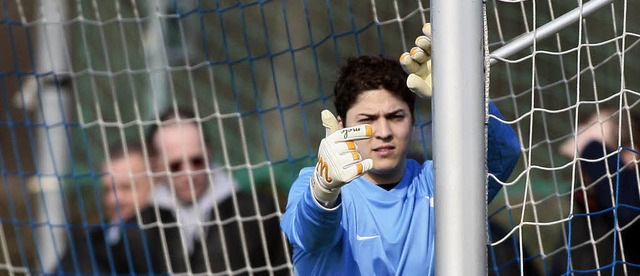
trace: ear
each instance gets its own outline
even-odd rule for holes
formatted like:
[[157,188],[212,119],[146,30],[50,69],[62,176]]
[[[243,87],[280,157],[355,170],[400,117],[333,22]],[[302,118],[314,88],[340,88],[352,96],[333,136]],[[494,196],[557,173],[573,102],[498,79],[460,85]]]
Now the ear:
[[337,119],[339,127],[340,128],[345,128],[344,123],[341,117],[339,116],[338,115]]

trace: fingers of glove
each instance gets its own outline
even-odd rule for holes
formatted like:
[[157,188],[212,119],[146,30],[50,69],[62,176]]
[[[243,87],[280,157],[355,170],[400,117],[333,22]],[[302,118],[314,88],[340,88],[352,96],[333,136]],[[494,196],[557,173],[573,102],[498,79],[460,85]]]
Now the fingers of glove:
[[357,150],[350,150],[346,151],[337,151],[340,153],[333,153],[334,155],[332,159],[330,160],[333,161],[332,167],[333,166],[339,170],[344,169],[353,164],[362,160],[362,156],[360,154]]
[[367,124],[362,124],[364,125],[359,125],[351,127],[341,129],[333,133],[325,139],[334,142],[354,141],[357,140],[369,139],[372,134],[372,129],[371,125]]
[[365,168],[363,164],[358,164],[363,160],[357,151],[347,151],[343,152],[327,151],[324,155],[318,158],[318,162],[316,166],[316,173],[323,186],[330,189],[336,188],[341,186],[346,182],[352,180],[357,173],[362,173]]
[[431,47],[432,43],[430,38],[426,36],[418,36],[415,41],[415,45],[418,46],[416,47],[422,50],[429,56],[431,55]]
[[422,48],[418,47],[413,47],[410,51],[411,58],[417,62],[417,63],[422,64],[426,63],[430,58],[429,54],[425,52]]
[[430,97],[432,96],[432,89],[431,74],[429,74],[424,78],[415,74],[410,74],[407,79],[407,87],[419,96],[423,98]]
[[426,76],[431,74],[431,61],[430,59],[426,61],[426,62],[419,65],[417,70],[412,72],[411,73],[415,74],[423,78],[426,78]]
[[323,110],[321,113],[321,117],[323,125],[326,129],[326,133],[325,137],[328,136],[339,129],[339,125],[337,120],[335,116],[328,110]]
[[422,31],[424,35],[430,38],[432,34],[432,30],[431,25],[430,23],[425,23],[424,25],[423,23]]
[[328,189],[338,188],[358,177],[366,173],[373,168],[373,162],[370,158],[363,160],[360,154],[356,151],[351,151],[338,154],[330,151],[327,156],[319,158],[316,167],[316,175],[323,186]]
[[365,174],[370,170],[373,168],[373,160],[369,158],[353,164],[344,169],[344,173],[349,177],[345,179],[344,182],[349,182],[356,178],[361,176]]
[[319,151],[319,158],[322,162],[326,162],[329,167],[335,170],[341,170],[353,164],[362,160],[362,157],[359,152],[356,144],[352,141],[337,142],[332,144],[327,141],[323,141],[321,147]]
[[414,61],[409,52],[405,52],[400,56],[399,60],[405,72],[409,74],[416,72],[419,68],[420,66],[421,65]]
[[334,142],[326,140],[322,142],[322,144],[319,153],[325,156],[336,154],[345,154],[345,153],[358,150],[358,148],[354,141],[344,141]]

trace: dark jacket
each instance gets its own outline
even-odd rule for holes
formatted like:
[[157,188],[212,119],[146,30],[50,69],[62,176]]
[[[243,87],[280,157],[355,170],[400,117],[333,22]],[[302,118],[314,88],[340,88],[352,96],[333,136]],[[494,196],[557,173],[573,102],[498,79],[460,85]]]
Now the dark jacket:
[[[193,252],[186,259],[179,232],[176,225],[168,225],[164,227],[165,234],[171,257],[172,272],[177,273],[189,272],[194,273],[218,273],[223,272],[236,275],[249,274],[249,270],[255,275],[269,275],[269,271],[281,265],[281,269],[273,270],[276,275],[290,275],[289,269],[286,265],[287,260],[284,240],[279,227],[279,220],[274,203],[270,198],[259,196],[256,204],[251,194],[238,192],[224,200],[217,205],[217,210],[212,210],[209,221],[204,223],[205,242],[200,241],[196,242]],[[171,220],[175,223],[175,216]]]
[[[640,220],[634,221],[640,214],[640,200],[638,193],[637,171],[635,166],[623,167],[619,164],[617,153],[605,158],[605,154],[610,155],[614,150],[603,147],[602,143],[594,141],[584,147],[580,154],[581,171],[585,180],[586,193],[586,201],[582,200],[585,196],[582,190],[578,190],[575,197],[578,203],[573,211],[573,216],[568,224],[570,233],[567,246],[571,254],[569,261],[566,252],[561,252],[554,267],[553,275],[581,272],[588,272],[594,275],[598,272],[604,275],[610,275],[615,271],[615,275],[640,275],[640,232]],[[625,266],[624,262],[634,264]],[[616,203],[612,205],[612,197]]]
[[[151,228],[144,231],[139,225],[136,217],[116,225],[102,224],[90,225],[86,227],[80,227],[72,232],[72,237],[65,254],[55,272],[57,274],[118,274],[143,273],[155,273],[166,271],[165,261],[162,255],[153,253],[160,249],[161,244],[156,242],[158,238],[158,230]],[[140,217],[144,225],[154,223],[157,217],[153,208],[146,208],[141,211]],[[119,227],[120,237],[116,243],[110,244],[107,235],[109,227]],[[162,210],[159,215],[167,220],[171,217],[171,213]]]

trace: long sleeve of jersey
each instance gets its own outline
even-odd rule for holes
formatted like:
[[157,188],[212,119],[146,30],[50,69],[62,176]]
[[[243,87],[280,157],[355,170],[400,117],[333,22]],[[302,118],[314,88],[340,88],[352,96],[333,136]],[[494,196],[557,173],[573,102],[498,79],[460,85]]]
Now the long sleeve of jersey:
[[[500,190],[502,186],[497,180],[503,182],[508,179],[516,165],[520,154],[520,143],[514,131],[511,126],[496,119],[490,116],[488,124],[488,140],[487,161],[488,171],[490,175],[488,181],[488,198],[489,202],[495,197]],[[504,119],[496,106],[491,101],[489,104],[489,113],[500,119]]]
[[[309,184],[310,180],[313,175],[314,167],[308,167],[301,170],[298,178],[294,183],[289,193],[289,201],[287,205],[287,212],[296,215],[291,221],[283,219],[283,225],[285,220],[289,229],[305,229],[305,231],[292,231],[289,237],[291,243],[298,245],[303,250],[311,252],[320,250],[330,247],[337,242],[339,235],[339,225],[342,217],[342,213],[339,207],[328,209],[320,205],[314,198]],[[312,223],[309,228],[307,223]]]

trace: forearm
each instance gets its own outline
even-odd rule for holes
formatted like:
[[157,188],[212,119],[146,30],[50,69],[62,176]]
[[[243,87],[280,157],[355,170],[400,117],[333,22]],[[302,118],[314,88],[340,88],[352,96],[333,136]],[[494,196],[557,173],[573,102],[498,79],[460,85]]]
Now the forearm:
[[[508,179],[516,165],[520,154],[520,143],[515,132],[510,125],[502,122],[490,116],[488,124],[488,140],[487,163],[489,173],[499,180],[503,182]],[[489,176],[488,185],[488,198],[490,202],[503,186],[495,179]],[[489,113],[501,119],[504,119],[497,107],[491,102],[489,104]]]
[[313,196],[309,184],[309,177],[301,176],[292,187],[286,211],[282,219],[281,226],[291,244],[308,252],[312,252],[333,246],[340,237],[340,224],[342,217],[341,205],[331,209],[321,206]]
[[299,204],[299,208],[297,214],[293,227],[299,240],[299,245],[306,251],[311,252],[319,250],[323,248],[331,247],[336,243],[339,238],[340,222],[342,218],[341,205],[328,209],[320,205],[313,197],[309,189]]

